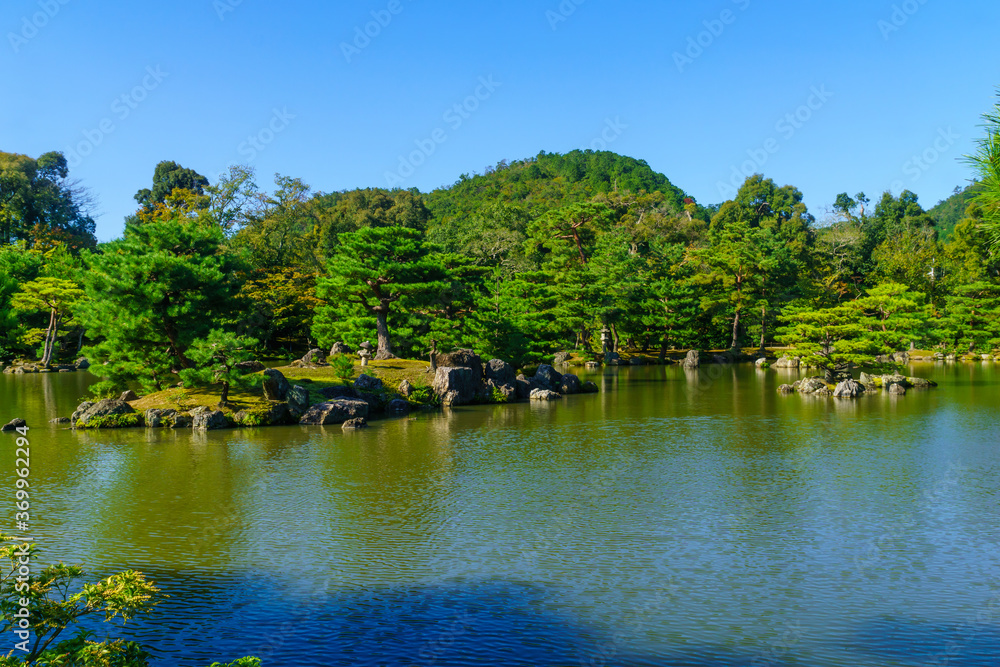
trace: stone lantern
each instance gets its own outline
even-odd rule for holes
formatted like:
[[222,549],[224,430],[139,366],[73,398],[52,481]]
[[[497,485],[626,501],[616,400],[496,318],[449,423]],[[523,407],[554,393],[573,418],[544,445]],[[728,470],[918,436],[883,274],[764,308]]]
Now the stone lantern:
[[368,363],[372,355],[368,349],[362,348],[358,353],[361,360],[361,365],[363,368],[368,366]]

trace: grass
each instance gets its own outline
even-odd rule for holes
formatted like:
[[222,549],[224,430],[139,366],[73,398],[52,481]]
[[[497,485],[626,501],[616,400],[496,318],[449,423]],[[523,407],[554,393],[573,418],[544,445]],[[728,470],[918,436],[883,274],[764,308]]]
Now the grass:
[[[201,406],[218,407],[222,388],[213,386],[201,388],[173,388],[150,394],[130,403],[131,407],[141,414],[150,409],[172,409],[182,413]],[[402,380],[407,379],[416,388],[429,386],[433,378],[427,371],[429,364],[423,361],[395,359],[380,361],[371,360],[367,369],[362,369],[359,361],[354,364],[354,380],[364,371],[369,375],[374,375],[382,380],[385,387],[389,392],[395,392]],[[344,381],[337,377],[333,367],[302,368],[286,366],[275,369],[283,374],[291,385],[300,385],[309,391],[310,405],[323,401],[320,391],[325,388],[346,385]],[[264,398],[261,387],[262,374],[251,375],[252,385],[245,389],[231,388],[228,407],[220,408],[228,417],[242,410],[261,415],[271,408],[272,404]]]

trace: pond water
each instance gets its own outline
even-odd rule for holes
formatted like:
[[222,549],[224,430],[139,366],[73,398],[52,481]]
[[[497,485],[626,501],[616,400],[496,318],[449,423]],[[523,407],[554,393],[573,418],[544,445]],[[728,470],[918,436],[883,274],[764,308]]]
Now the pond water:
[[[910,372],[939,381],[940,388],[897,397],[882,393],[853,401],[777,394],[776,387],[795,378],[795,371],[759,371],[749,366],[707,367],[693,374],[676,367],[610,369],[587,376],[602,385],[602,393],[547,404],[471,407],[378,422],[366,431],[296,427],[202,433],[167,431],[72,432],[47,425],[49,418],[69,415],[93,380],[88,374],[0,376],[0,422],[24,416],[31,429],[33,534],[49,559],[83,564],[96,575],[133,567],[148,574],[171,596],[150,620],[129,624],[122,632],[153,647],[161,665],[203,666],[215,660],[257,654],[269,665],[625,665],[994,666],[1000,662],[1000,372],[992,365],[927,365]],[[5,434],[0,485],[13,490],[14,440]],[[0,525],[13,526],[12,505]]]

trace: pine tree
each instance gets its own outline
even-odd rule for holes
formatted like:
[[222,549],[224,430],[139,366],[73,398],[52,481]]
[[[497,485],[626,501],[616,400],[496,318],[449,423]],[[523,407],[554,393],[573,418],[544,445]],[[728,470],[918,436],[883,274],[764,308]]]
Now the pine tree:
[[778,330],[779,339],[786,345],[792,348],[787,354],[800,357],[805,365],[824,369],[827,383],[832,383],[850,371],[852,367],[870,368],[876,365],[875,357],[892,351],[879,341],[865,324],[862,310],[856,301],[841,305],[815,310],[808,305],[787,308],[781,319],[784,326]]
[[234,386],[240,387],[248,385],[247,372],[239,369],[238,364],[253,359],[252,348],[259,344],[256,339],[237,335],[220,329],[214,329],[205,338],[195,341],[187,351],[188,356],[195,366],[181,371],[180,374],[185,386],[221,385],[220,406],[224,406],[228,401],[230,389]]

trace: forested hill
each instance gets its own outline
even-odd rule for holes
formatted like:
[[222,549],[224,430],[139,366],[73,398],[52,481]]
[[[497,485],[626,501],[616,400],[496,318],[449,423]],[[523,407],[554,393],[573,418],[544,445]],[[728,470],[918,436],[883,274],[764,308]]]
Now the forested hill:
[[616,191],[637,194],[643,191],[662,193],[666,204],[677,211],[683,211],[686,194],[663,175],[654,171],[646,162],[614,153],[576,150],[566,154],[540,152],[536,157],[510,163],[502,162],[485,174],[472,176],[464,175],[451,187],[438,189],[424,196],[438,224],[464,221],[474,215],[485,205],[501,202],[518,206],[532,218],[559,207],[588,200],[597,195]]
[[943,241],[949,238],[957,225],[965,216],[966,210],[977,191],[978,182],[974,182],[963,189],[959,187],[955,191],[953,195],[940,202],[928,212],[935,220],[939,236]]

